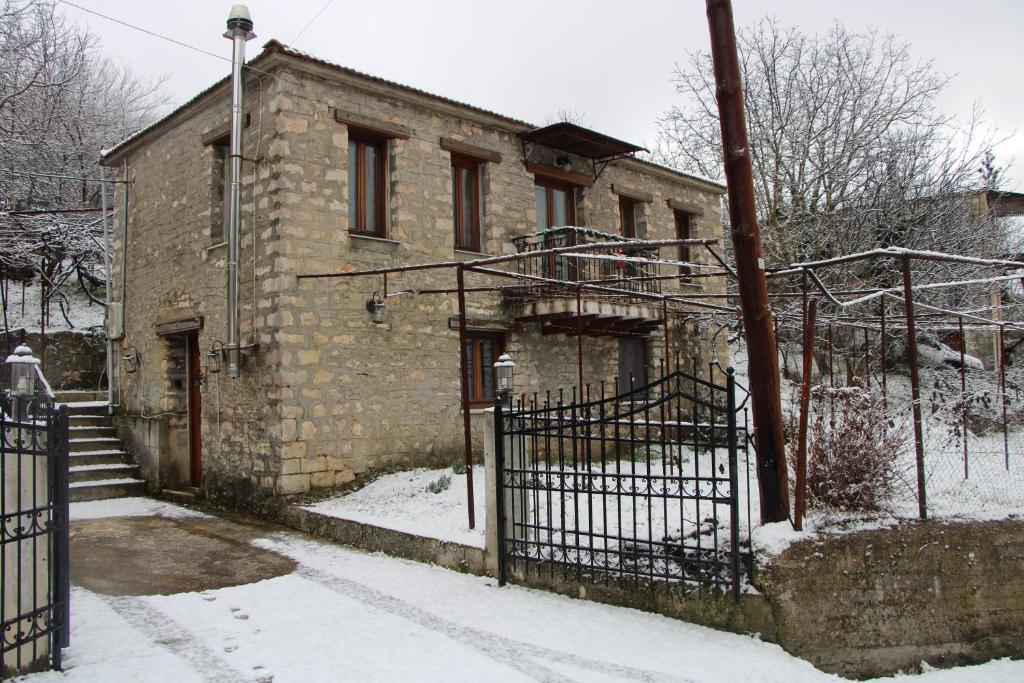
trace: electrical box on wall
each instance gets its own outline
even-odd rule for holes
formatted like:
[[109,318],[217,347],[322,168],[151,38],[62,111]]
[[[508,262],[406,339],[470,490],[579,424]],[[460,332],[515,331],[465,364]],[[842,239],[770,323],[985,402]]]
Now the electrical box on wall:
[[106,319],[105,323],[107,336],[111,339],[119,339],[123,337],[124,333],[121,323],[121,318],[122,304],[119,302],[108,303],[106,310]]

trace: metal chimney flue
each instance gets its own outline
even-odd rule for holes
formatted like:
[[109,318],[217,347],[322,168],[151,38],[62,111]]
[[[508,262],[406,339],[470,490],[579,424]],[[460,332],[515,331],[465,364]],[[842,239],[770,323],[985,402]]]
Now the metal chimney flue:
[[228,210],[227,315],[227,372],[229,377],[235,378],[239,377],[239,348],[240,344],[238,292],[239,278],[238,270],[239,252],[240,187],[242,152],[242,117],[243,95],[242,70],[245,60],[245,43],[255,37],[252,20],[247,7],[241,4],[232,6],[227,22],[227,30],[223,36],[232,41],[231,106],[229,161],[230,167],[230,180]]

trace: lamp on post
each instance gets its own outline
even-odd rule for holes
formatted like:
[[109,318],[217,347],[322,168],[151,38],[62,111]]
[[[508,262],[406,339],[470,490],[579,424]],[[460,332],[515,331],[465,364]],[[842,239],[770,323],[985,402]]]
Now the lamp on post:
[[514,389],[514,381],[515,365],[508,353],[502,353],[493,365],[495,372],[498,396],[502,403],[507,408],[512,408],[512,396]]
[[16,419],[22,420],[25,406],[35,393],[36,366],[40,365],[40,360],[34,357],[31,349],[25,345],[20,345],[7,357],[6,362],[11,368],[11,379],[10,394],[13,405],[13,413]]

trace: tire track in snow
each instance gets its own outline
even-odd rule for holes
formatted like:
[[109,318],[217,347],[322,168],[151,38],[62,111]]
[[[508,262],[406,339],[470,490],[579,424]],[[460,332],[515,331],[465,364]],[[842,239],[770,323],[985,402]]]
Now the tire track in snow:
[[693,680],[618,664],[591,660],[575,655],[511,639],[464,625],[429,612],[405,601],[355,581],[301,564],[297,574],[324,587],[376,609],[415,623],[433,632],[447,636],[461,645],[475,649],[487,656],[538,681],[565,682],[572,683],[572,679],[537,662],[547,660],[602,674],[619,676],[630,680],[657,683],[698,683]]
[[200,677],[211,683],[223,683],[227,681],[252,680],[226,662],[199,639],[171,618],[137,597],[99,595],[102,599],[132,626],[159,646],[163,647],[175,655],[189,663]]

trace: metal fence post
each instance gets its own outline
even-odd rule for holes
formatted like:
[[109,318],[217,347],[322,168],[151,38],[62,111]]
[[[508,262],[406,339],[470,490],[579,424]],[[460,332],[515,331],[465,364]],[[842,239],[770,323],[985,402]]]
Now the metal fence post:
[[907,335],[907,352],[910,371],[912,398],[912,411],[915,439],[919,516],[923,520],[927,519],[925,463],[918,368],[915,320],[911,282],[910,259],[907,255],[902,257],[902,269]]
[[53,502],[57,526],[55,538],[55,608],[60,612],[60,629],[55,635],[53,667],[59,670],[62,665],[62,656],[61,649],[70,645],[70,596],[69,537],[70,533],[69,482],[69,420],[67,405],[60,405],[53,415],[48,443],[50,454],[50,467],[55,469],[56,495]]
[[730,487],[730,521],[731,549],[730,558],[732,578],[732,595],[734,602],[738,603],[740,599],[740,572],[739,553],[740,533],[739,526],[740,522],[738,492],[737,426],[735,388],[735,371],[731,367],[727,369],[727,421]]
[[494,414],[495,426],[494,430],[495,438],[495,497],[497,521],[498,581],[498,586],[504,586],[507,580],[506,569],[506,528],[504,490],[504,428],[503,401],[499,398],[495,403],[495,410]]

